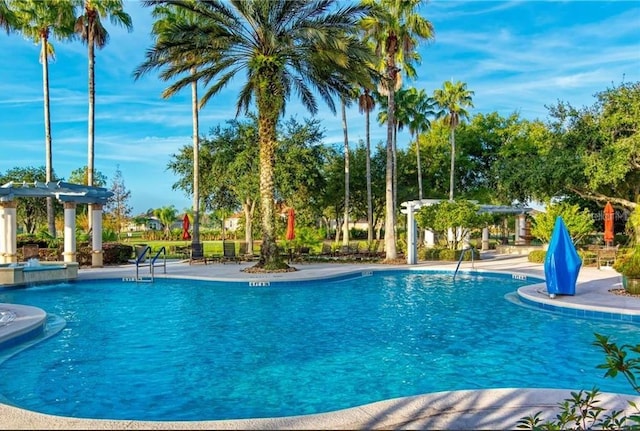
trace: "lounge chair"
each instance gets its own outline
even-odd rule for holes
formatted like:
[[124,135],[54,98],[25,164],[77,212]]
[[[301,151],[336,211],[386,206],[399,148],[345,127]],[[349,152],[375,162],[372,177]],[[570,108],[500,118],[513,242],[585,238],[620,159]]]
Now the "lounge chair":
[[254,259],[254,255],[252,253],[248,253],[248,243],[243,241],[239,243],[239,247],[238,254],[239,258],[245,261],[251,261]]
[[204,248],[202,243],[192,243],[191,247],[189,263],[190,265],[194,262],[203,262],[206,266],[208,260],[204,253]]
[[239,265],[240,261],[235,250],[235,242],[231,242],[223,241],[223,263],[226,263],[226,261],[233,261],[238,263]]

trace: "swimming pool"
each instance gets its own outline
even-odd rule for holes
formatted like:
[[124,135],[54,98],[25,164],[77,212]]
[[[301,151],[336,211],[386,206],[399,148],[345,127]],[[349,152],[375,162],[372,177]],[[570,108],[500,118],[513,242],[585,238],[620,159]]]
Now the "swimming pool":
[[604,358],[592,344],[594,332],[605,334],[620,343],[633,343],[638,325],[570,318],[515,304],[512,297],[518,287],[533,282],[496,274],[459,274],[454,282],[450,273],[425,271],[380,271],[361,276],[311,282],[272,282],[269,286],[189,280],[157,279],[155,283],[124,283],[118,280],[71,283],[0,291],[0,301],[38,306],[68,322],[58,334],[1,362],[0,375],[16,377],[0,379],[1,401],[34,411],[73,417],[146,420],[206,420],[287,416],[330,411],[403,396],[450,390],[511,387],[589,389],[597,385],[602,391],[634,394],[623,379],[603,379],[604,371],[595,368]]

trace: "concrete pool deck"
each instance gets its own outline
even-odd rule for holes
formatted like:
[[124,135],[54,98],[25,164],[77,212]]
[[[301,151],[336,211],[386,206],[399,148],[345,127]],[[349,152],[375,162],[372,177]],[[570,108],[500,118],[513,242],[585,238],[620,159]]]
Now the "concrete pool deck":
[[[443,392],[393,399],[333,412],[293,417],[192,422],[161,422],[79,419],[54,416],[32,412],[0,403],[0,429],[431,429],[515,429],[520,418],[542,411],[542,418],[553,418],[558,411],[558,403],[569,397],[571,392],[581,389],[590,390],[591,386],[583,388],[568,388],[564,390],[513,388]],[[518,293],[528,304],[557,312],[631,322],[640,322],[640,298],[616,295],[608,291],[621,288],[621,277],[614,270],[583,267],[580,272],[575,295],[549,298],[543,284],[532,284],[519,289]],[[251,263],[204,264],[198,263],[193,265],[180,261],[167,262],[167,273],[163,275],[161,267],[154,270],[156,278],[173,277],[258,282],[314,279],[376,269],[432,269],[454,270],[457,264],[423,263],[415,266],[368,264],[310,263],[293,264],[299,271],[271,274],[244,273],[242,269],[249,267]],[[470,270],[513,273],[522,276],[544,278],[543,265],[528,262],[526,257],[486,253],[480,261],[462,263],[460,271]],[[78,280],[135,277],[135,265],[124,265],[116,267],[79,269]],[[601,394],[599,406],[608,409],[626,410],[629,415],[627,400],[640,404],[640,397],[612,394]],[[0,340],[15,329],[13,320],[0,325]],[[11,304],[0,304],[0,311],[11,312]]]

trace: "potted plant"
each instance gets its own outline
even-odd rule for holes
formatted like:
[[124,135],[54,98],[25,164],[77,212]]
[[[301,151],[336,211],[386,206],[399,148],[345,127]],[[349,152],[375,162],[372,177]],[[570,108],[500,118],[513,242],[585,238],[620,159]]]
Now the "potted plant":
[[618,258],[612,267],[622,275],[623,285],[627,292],[634,295],[640,295],[640,246],[636,246],[631,252]]

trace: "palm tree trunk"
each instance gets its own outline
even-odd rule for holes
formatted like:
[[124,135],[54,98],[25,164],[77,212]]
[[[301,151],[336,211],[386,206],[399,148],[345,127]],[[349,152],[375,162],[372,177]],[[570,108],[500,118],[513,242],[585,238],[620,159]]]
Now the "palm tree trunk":
[[416,150],[417,172],[418,180],[419,196],[418,194],[419,200],[422,200],[423,194],[422,182],[421,163],[420,150],[419,139],[416,138]]
[[[197,81],[193,81],[192,84],[192,109],[193,131],[193,204],[194,220],[192,234],[192,244],[199,244],[200,242],[199,228],[200,222],[199,180],[199,113],[198,104]],[[191,68],[191,76],[195,75],[196,72],[196,68]]]
[[[94,35],[91,19],[93,15],[88,14],[89,23],[88,28],[87,40],[88,52],[88,152],[87,175],[86,181],[88,186],[94,186],[94,161],[95,149],[94,145],[95,129],[95,58]],[[92,204],[87,204],[88,218],[88,225],[89,231],[92,227]]]
[[[48,72],[48,39],[44,35],[41,40],[42,48],[41,55],[43,78],[44,119],[45,131],[45,170],[46,182],[52,181],[52,143],[50,117],[49,79]],[[56,237],[55,218],[53,202],[53,198],[47,196],[46,200],[47,212],[48,232],[52,237]]]
[[243,209],[245,217],[245,241],[247,244],[247,254],[253,255],[253,249],[252,222],[255,206],[255,201],[247,198],[243,205]]
[[387,132],[387,146],[386,175],[385,197],[386,201],[385,222],[385,251],[387,260],[396,259],[397,255],[396,250],[395,225],[394,188],[393,180],[394,176],[394,168],[393,164],[394,158],[394,151],[393,140],[395,125],[394,110],[395,112],[395,103],[394,99],[395,93],[394,83],[395,67],[392,62],[388,70],[389,82],[388,105]]
[[349,238],[349,162],[349,147],[346,114],[346,105],[344,99],[341,99],[342,123],[344,138],[344,154],[345,168],[344,166],[345,174],[345,193],[344,214],[343,235],[343,239],[342,241],[344,246],[348,246]]
[[263,236],[260,259],[258,264],[263,266],[267,265],[274,264],[278,261],[278,254],[275,230],[274,185],[275,152],[276,144],[276,129],[278,110],[274,110],[274,112],[265,113],[260,110],[259,117],[259,141],[260,177],[260,194]]
[[368,231],[368,241],[370,244],[373,240],[373,221],[372,198],[371,169],[371,161],[370,138],[370,112],[367,108],[365,115],[366,127],[366,176],[367,198],[367,209]]
[[[397,202],[397,141],[398,125],[396,124],[393,131],[393,205],[394,209],[398,207]],[[395,222],[394,225],[395,227]]]
[[455,157],[455,142],[454,129],[452,128],[450,132],[450,136],[451,154],[450,179],[450,185],[449,200],[453,202],[454,196],[454,179]]

